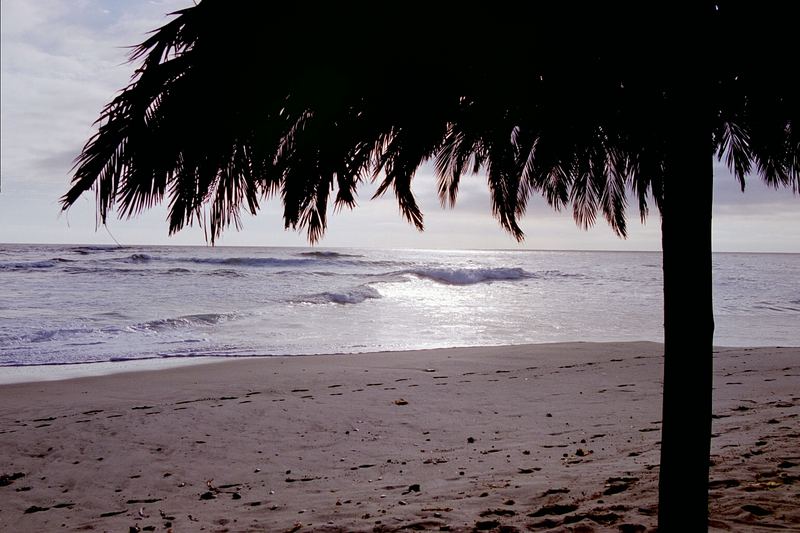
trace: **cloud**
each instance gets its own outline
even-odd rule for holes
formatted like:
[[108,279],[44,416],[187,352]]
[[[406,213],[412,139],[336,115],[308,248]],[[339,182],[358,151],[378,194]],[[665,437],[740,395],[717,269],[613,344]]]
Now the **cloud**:
[[[187,5],[187,1],[155,2],[44,1],[4,0],[2,4],[2,70],[2,176],[5,183],[41,181],[66,185],[65,179],[72,165],[72,160],[93,131],[92,124],[103,106],[129,79],[132,69],[126,63],[129,46],[143,40],[145,32],[163,22],[165,13]],[[60,169],[53,164],[58,161],[64,164]]]

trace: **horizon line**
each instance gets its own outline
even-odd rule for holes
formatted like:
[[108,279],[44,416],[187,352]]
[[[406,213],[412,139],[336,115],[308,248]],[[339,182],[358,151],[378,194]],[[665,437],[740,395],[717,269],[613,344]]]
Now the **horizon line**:
[[[367,245],[361,246],[348,246],[336,245],[326,246],[318,244],[312,245],[274,245],[244,244],[230,245],[205,243],[207,244],[198,244],[130,243],[132,244],[76,242],[72,243],[35,242],[0,242],[0,246],[14,245],[21,246],[57,246],[74,247],[93,246],[113,248],[146,247],[216,248],[268,248],[301,249],[350,249],[448,252],[491,252],[516,252],[520,253],[533,252],[578,252],[601,253],[662,253],[661,249],[646,249],[636,250],[575,248],[571,249],[545,248],[466,248],[396,247],[380,247]],[[729,250],[717,251],[712,249],[712,254],[772,254],[795,255],[800,254],[800,251],[771,251]]]

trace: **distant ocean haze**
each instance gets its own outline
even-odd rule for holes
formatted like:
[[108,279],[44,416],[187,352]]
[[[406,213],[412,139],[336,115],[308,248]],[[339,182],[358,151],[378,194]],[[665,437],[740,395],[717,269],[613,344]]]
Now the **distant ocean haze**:
[[[57,364],[171,357],[220,356],[297,355],[571,341],[663,340],[661,255],[658,252],[475,251],[198,247],[131,247],[24,245],[0,245],[0,362],[1,366]],[[800,345],[800,254],[714,254],[715,344],[742,346]]]

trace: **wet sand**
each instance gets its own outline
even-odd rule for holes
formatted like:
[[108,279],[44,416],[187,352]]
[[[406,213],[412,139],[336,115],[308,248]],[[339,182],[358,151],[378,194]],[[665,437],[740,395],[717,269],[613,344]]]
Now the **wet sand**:
[[[474,531],[650,531],[656,524],[662,346],[652,343],[570,343],[351,355],[258,358],[126,374],[0,386],[0,530],[7,531]],[[719,348],[716,354],[711,486],[712,530],[765,531],[800,528],[800,348]]]

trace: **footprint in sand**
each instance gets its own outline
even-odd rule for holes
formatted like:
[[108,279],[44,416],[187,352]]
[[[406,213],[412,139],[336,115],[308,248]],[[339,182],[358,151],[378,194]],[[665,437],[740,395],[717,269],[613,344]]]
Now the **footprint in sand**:
[[106,512],[99,515],[100,518],[104,518],[111,517],[127,513],[127,509],[122,509],[124,510]]
[[480,517],[497,516],[511,517],[517,515],[516,511],[509,509],[487,509],[479,514]]
[[639,480],[639,478],[633,477],[612,477],[607,479],[606,483],[606,487],[602,494],[607,495],[613,495],[624,491],[628,489]]
[[16,472],[11,474],[6,474],[0,475],[0,486],[7,486],[11,484],[18,479],[20,479],[26,476],[26,474],[22,472]]
[[723,488],[730,488],[737,487],[741,484],[738,480],[734,479],[722,479],[718,480],[711,480],[708,485],[709,485],[709,490],[713,490]]
[[552,489],[548,489],[542,494],[542,498],[550,495],[559,494],[566,494],[570,492],[570,489],[566,488],[556,488]]
[[50,507],[41,507],[34,505],[25,509],[24,514],[31,514],[33,513],[46,511],[50,509]]
[[646,531],[646,527],[640,524],[634,524],[626,523],[618,525],[618,530],[619,528],[620,533],[642,533]]
[[159,498],[150,498],[148,499],[131,499],[126,501],[126,504],[130,505],[133,504],[146,504],[155,503],[159,501],[163,501]]
[[534,512],[526,515],[530,517],[539,517],[551,515],[563,515],[574,511],[578,509],[578,505],[574,504],[554,504],[550,505],[547,505]]
[[741,509],[753,515],[761,517],[769,515],[773,513],[772,511],[758,505],[752,504],[742,505]]

